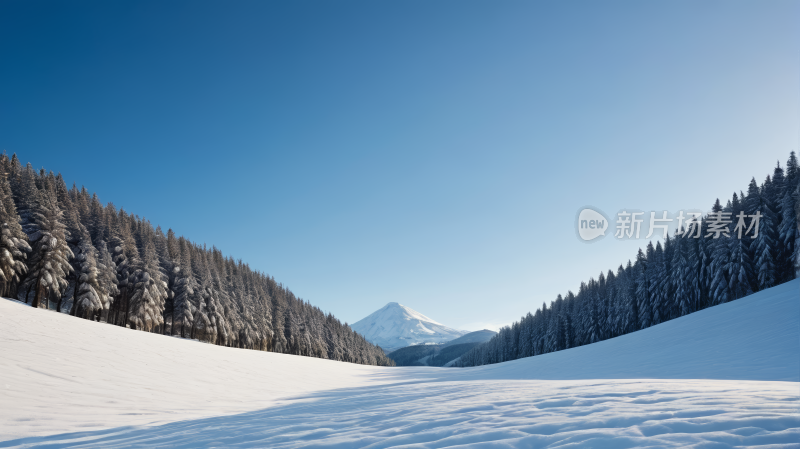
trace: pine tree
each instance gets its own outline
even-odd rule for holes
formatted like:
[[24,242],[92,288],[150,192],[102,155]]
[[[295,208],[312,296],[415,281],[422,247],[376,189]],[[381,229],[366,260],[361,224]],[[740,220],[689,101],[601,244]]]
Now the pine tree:
[[8,181],[4,176],[0,180],[0,281],[2,285],[0,292],[3,296],[10,296],[11,292],[15,291],[22,277],[27,271],[26,261],[27,255],[31,250],[27,236],[22,230]]
[[649,242],[647,248],[647,255],[646,257],[640,248],[638,252],[636,266],[638,270],[636,277],[636,300],[638,304],[639,312],[639,320],[640,328],[643,329],[652,325],[652,304],[650,300],[649,283],[650,285],[648,266],[649,264],[648,257],[655,253],[651,242]]
[[674,291],[673,300],[671,307],[676,313],[670,315],[675,315],[682,316],[691,313],[692,293],[692,282],[693,278],[689,263],[686,256],[687,251],[684,247],[689,243],[684,243],[684,239],[677,236],[674,240],[674,246],[670,275],[670,282]]
[[68,261],[73,255],[67,243],[68,234],[63,221],[63,214],[58,206],[55,192],[45,190],[38,192],[39,200],[35,211],[32,215],[33,223],[35,230],[29,237],[34,244],[32,254],[30,276],[35,285],[33,307],[39,307],[43,300],[49,309],[49,300],[51,295],[60,295],[68,285],[66,278],[67,274],[73,270]]
[[728,289],[730,293],[730,300],[739,299],[754,292],[749,281],[752,277],[751,267],[752,265],[747,254],[746,248],[742,240],[734,237],[727,240],[730,248],[729,257],[729,261],[725,268],[728,278]]
[[88,231],[84,230],[84,234],[80,240],[77,254],[75,258],[77,269],[76,285],[74,289],[74,297],[71,312],[72,316],[77,316],[88,319],[100,319],[100,315],[104,308],[104,292],[101,285],[99,272],[97,266],[97,250],[92,244]]
[[112,256],[117,272],[117,280],[118,294],[113,303],[114,307],[110,317],[112,323],[124,326],[128,323],[129,305],[131,292],[129,284],[135,269],[139,262],[138,250],[132,233],[130,220],[124,210],[120,210],[113,225],[111,238]]
[[200,302],[197,295],[199,286],[194,276],[192,268],[192,253],[190,244],[181,237],[179,240],[179,245],[181,249],[181,264],[177,276],[175,300],[174,301],[174,314],[176,322],[173,325],[180,323],[180,330],[179,334],[182,338],[187,336],[187,331],[190,335],[193,328],[195,315],[199,312]]
[[797,195],[796,191],[800,182],[800,169],[795,152],[791,152],[790,158],[787,163],[786,174],[782,196],[780,202],[782,216],[780,222],[778,234],[778,239],[781,249],[780,253],[783,257],[776,263],[778,274],[781,283],[795,278],[795,272],[794,263],[796,251],[800,248],[796,243],[800,237],[800,231],[797,226],[798,221],[795,210],[795,203],[797,199]]
[[132,329],[142,330],[148,332],[163,324],[163,313],[164,303],[167,296],[167,286],[160,269],[154,243],[148,239],[145,244],[141,260],[133,273],[129,282],[131,294],[128,320]]
[[795,241],[795,250],[793,254],[794,265],[795,269],[795,276],[800,276],[800,185],[798,185],[794,192],[795,202],[794,206],[795,214],[795,221],[796,225],[797,237]]
[[100,240],[95,247],[97,254],[97,282],[100,288],[96,291],[101,295],[102,309],[100,320],[109,322],[109,314],[115,297],[119,294],[116,265],[111,254],[108,249],[108,245],[104,240]]
[[649,268],[652,269],[650,276],[650,287],[649,291],[651,303],[652,316],[653,324],[658,324],[667,320],[666,312],[667,308],[666,304],[667,300],[666,294],[666,286],[669,282],[669,271],[665,261],[666,257],[660,242],[657,242],[653,256],[653,262]]
[[34,215],[38,207],[39,190],[36,184],[36,174],[30,163],[23,169],[18,167],[16,186],[11,186],[14,193],[14,201],[20,217],[20,224],[24,232],[28,235],[30,240],[30,235],[36,232],[36,227]]
[[713,270],[713,247],[714,240],[706,237],[708,226],[703,222],[701,235],[697,240],[697,251],[699,263],[699,267],[697,276],[698,292],[698,302],[697,311],[706,307],[712,304],[712,284],[715,274]]

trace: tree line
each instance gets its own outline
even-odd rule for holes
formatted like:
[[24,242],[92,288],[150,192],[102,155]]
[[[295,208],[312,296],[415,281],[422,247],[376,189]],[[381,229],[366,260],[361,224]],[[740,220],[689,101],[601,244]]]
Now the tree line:
[[[800,170],[795,152],[791,152],[785,171],[778,165],[760,186],[752,179],[746,192],[734,193],[724,207],[717,198],[710,213],[701,222],[699,236],[680,228],[673,236],[639,250],[634,260],[580,284],[577,295],[570,291],[564,296],[560,295],[548,306],[546,302],[533,314],[529,313],[510,326],[505,327],[492,339],[463,355],[455,365],[464,367],[496,363],[543,354],[597,342],[639,330],[713,306],[731,301],[794,279],[800,266]],[[749,235],[740,239],[736,231],[737,217],[741,212],[750,216],[760,215],[758,236],[754,239]],[[717,239],[708,233],[710,216],[720,217],[720,213],[729,213],[733,220],[727,227],[729,236],[721,235]]]
[[251,268],[244,262],[222,254],[216,247],[201,246],[149,222],[110,203],[103,205],[97,195],[75,185],[68,189],[61,174],[33,169],[30,163],[23,167],[15,153],[10,159],[4,152],[0,159],[0,293],[40,308],[48,308],[77,317],[149,332],[194,339],[218,345],[315,357],[363,364],[394,366],[380,348],[372,344],[333,316],[299,298],[272,277]]

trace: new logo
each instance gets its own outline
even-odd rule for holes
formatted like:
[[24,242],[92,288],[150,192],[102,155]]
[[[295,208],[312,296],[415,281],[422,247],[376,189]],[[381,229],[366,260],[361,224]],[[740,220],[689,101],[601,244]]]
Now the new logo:
[[609,226],[609,219],[600,211],[590,207],[585,207],[579,211],[576,224],[578,237],[585,242],[590,242],[600,238],[604,237]]

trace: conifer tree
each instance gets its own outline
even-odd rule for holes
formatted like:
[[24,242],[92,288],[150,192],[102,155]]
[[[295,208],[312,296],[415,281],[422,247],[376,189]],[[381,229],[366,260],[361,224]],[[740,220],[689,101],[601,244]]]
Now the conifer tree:
[[674,291],[671,309],[676,312],[669,314],[681,316],[686,315],[692,312],[691,303],[693,302],[691,297],[693,276],[693,272],[687,259],[685,246],[689,245],[689,242],[685,242],[683,238],[677,237],[674,240],[674,246],[672,264],[670,273],[671,277],[670,282]]
[[67,287],[68,283],[66,279],[67,274],[73,270],[68,261],[73,255],[67,243],[68,234],[63,221],[63,214],[58,206],[55,192],[44,190],[38,192],[38,200],[36,210],[32,215],[34,231],[28,236],[34,244],[31,261],[31,280],[34,284],[34,294],[33,307],[39,307],[41,302],[45,302],[46,308],[49,308],[49,302],[51,295],[61,295],[61,291]]
[[730,238],[728,245],[730,248],[729,257],[729,261],[726,267],[729,282],[728,285],[728,290],[730,294],[730,300],[738,299],[753,293],[750,280],[752,278],[751,265],[743,240],[736,238]]
[[176,322],[173,325],[180,323],[179,334],[181,337],[185,337],[192,332],[194,322],[195,314],[199,312],[200,302],[197,296],[199,285],[196,280],[192,269],[192,251],[189,242],[180,237],[179,244],[181,251],[181,264],[177,275],[176,290],[174,305],[175,310],[174,314]]
[[130,312],[128,318],[131,328],[149,332],[163,324],[163,313],[164,303],[167,296],[166,290],[167,286],[160,269],[154,243],[148,239],[145,243],[141,259],[132,275],[129,282],[130,294]]
[[[635,276],[635,287],[636,303],[638,304],[639,316],[638,318],[640,329],[648,328],[652,322],[652,315],[650,303],[649,286],[647,267],[648,263],[646,256],[640,248],[637,255],[635,266],[636,271]],[[652,248],[652,244],[648,243],[648,248]]]
[[793,150],[787,163],[786,174],[782,196],[780,201],[782,215],[779,227],[778,238],[781,248],[782,259],[776,263],[779,276],[780,282],[784,282],[795,278],[795,270],[793,260],[796,260],[796,253],[800,247],[796,243],[800,237],[800,231],[797,226],[798,221],[796,214],[797,189],[800,184],[800,167],[795,153]]
[[116,265],[111,254],[108,249],[108,245],[104,240],[100,240],[95,247],[97,254],[97,282],[100,288],[96,290],[101,296],[102,310],[100,320],[109,322],[109,316],[115,297],[119,295]]
[[27,271],[26,261],[27,255],[31,250],[27,236],[22,230],[8,181],[4,176],[0,180],[0,286],[0,293],[4,296],[10,296],[11,292],[15,291],[22,277]]
[[77,269],[72,308],[70,313],[74,316],[78,316],[88,319],[95,319],[99,320],[101,313],[104,309],[104,294],[97,266],[97,250],[92,244],[88,232],[84,228],[82,237],[80,240],[75,258]]

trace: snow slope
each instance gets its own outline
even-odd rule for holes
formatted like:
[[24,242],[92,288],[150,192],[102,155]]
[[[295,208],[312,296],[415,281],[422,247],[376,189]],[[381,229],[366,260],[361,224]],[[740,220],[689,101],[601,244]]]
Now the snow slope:
[[477,378],[494,377],[513,379],[610,379],[619,378],[710,379],[800,381],[800,279],[729,303],[707,309],[633,333],[585,346],[499,364],[478,367],[471,371]]
[[10,300],[0,301],[0,447],[293,447],[316,446],[349,447],[633,447],[726,447],[749,446],[800,448],[800,280],[603,343],[496,365],[473,368],[376,368],[302,357],[226,348],[134,331],[30,308]]
[[437,343],[444,343],[469,333],[469,331],[463,331],[450,328],[439,323],[414,310],[395,302],[391,302],[382,308],[363,319],[351,325],[352,329],[362,335],[369,341],[381,347],[387,353],[403,347],[420,344]]

